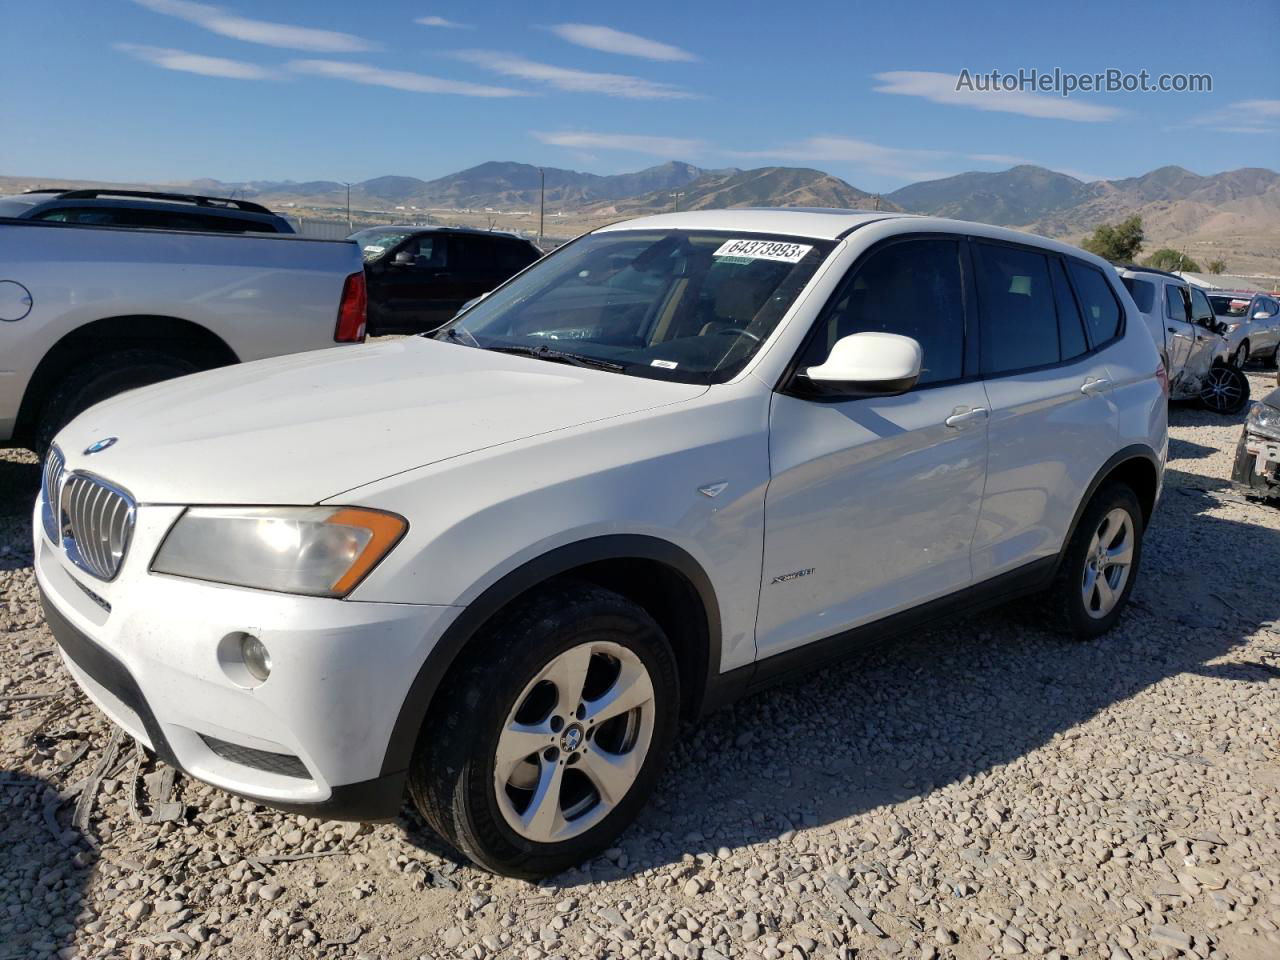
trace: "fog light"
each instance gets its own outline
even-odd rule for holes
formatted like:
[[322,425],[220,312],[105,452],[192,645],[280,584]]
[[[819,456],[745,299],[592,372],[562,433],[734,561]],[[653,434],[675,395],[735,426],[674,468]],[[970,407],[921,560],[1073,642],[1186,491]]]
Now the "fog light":
[[258,638],[244,633],[241,642],[241,656],[244,664],[250,675],[259,681],[266,681],[271,671],[271,658],[269,652],[265,646]]

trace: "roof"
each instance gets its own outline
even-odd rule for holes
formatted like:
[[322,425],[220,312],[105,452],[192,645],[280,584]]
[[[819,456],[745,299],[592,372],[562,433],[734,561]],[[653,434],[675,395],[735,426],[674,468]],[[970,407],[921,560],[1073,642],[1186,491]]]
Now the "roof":
[[638,229],[697,229],[764,233],[815,239],[838,240],[864,225],[910,222],[909,231],[955,233],[1016,243],[1030,244],[1092,263],[1101,269],[1111,267],[1107,261],[1068,243],[1023,231],[976,222],[887,211],[816,208],[735,208],[714,210],[682,211],[622,221],[600,228],[597,232]]
[[884,211],[814,208],[735,208],[731,209],[686,211],[643,217],[602,227],[602,231],[625,229],[711,229],[801,236],[817,239],[838,239],[851,230],[870,222],[910,215]]
[[40,194],[51,194],[51,199],[66,200],[79,200],[118,199],[152,201],[195,205],[203,208],[228,209],[252,214],[275,215],[265,206],[248,200],[209,196],[185,193],[98,188],[57,190],[50,188],[41,188],[27,193]]

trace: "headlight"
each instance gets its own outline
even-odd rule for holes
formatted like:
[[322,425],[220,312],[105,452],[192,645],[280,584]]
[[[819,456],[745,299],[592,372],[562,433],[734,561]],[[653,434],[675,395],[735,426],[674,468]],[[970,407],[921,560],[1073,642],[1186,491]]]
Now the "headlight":
[[187,509],[168,533],[151,566],[153,572],[280,592],[327,597],[346,596],[403,536],[408,523],[397,515],[369,509],[344,507],[277,507],[217,508],[195,507]]
[[1280,409],[1261,402],[1255,402],[1251,408],[1246,421],[1246,430],[1270,437],[1280,439]]
[[1225,330],[1227,333],[1231,333],[1235,331],[1241,327],[1241,323],[1237,322],[1235,323],[1230,323],[1226,324]]

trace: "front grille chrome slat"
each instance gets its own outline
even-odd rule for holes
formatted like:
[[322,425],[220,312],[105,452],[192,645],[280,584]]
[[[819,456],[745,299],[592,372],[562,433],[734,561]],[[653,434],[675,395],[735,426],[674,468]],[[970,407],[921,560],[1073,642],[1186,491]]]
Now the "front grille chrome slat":
[[69,559],[78,567],[99,580],[110,581],[116,576],[128,551],[135,522],[136,503],[127,491],[91,474],[73,471],[62,479],[57,495],[58,536]]
[[61,484],[65,461],[61,450],[56,446],[51,446],[45,461],[42,473],[42,519],[46,535],[55,542],[60,541],[59,530]]

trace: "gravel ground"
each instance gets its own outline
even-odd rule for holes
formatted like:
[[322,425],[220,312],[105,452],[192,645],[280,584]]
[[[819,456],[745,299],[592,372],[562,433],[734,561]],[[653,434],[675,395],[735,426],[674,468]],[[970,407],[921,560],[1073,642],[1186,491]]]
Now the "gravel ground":
[[[689,728],[646,815],[603,858],[539,886],[489,876],[450,858],[408,808],[397,823],[361,827],[276,814],[178,775],[175,787],[125,740],[112,757],[111,727],[68,681],[41,617],[30,566],[27,509],[39,481],[33,457],[0,451],[0,902],[0,960],[34,957],[551,957],[970,958],[1021,955],[1094,958],[1280,958],[1280,608],[1280,509],[1244,501],[1230,491],[1229,470],[1242,419],[1175,408],[1165,494],[1150,531],[1135,599],[1116,631],[1096,643],[1074,645],[1040,630],[1033,605],[999,611],[922,634],[853,664],[758,695]],[[1255,397],[1273,382],[1270,373],[1252,376]]]

